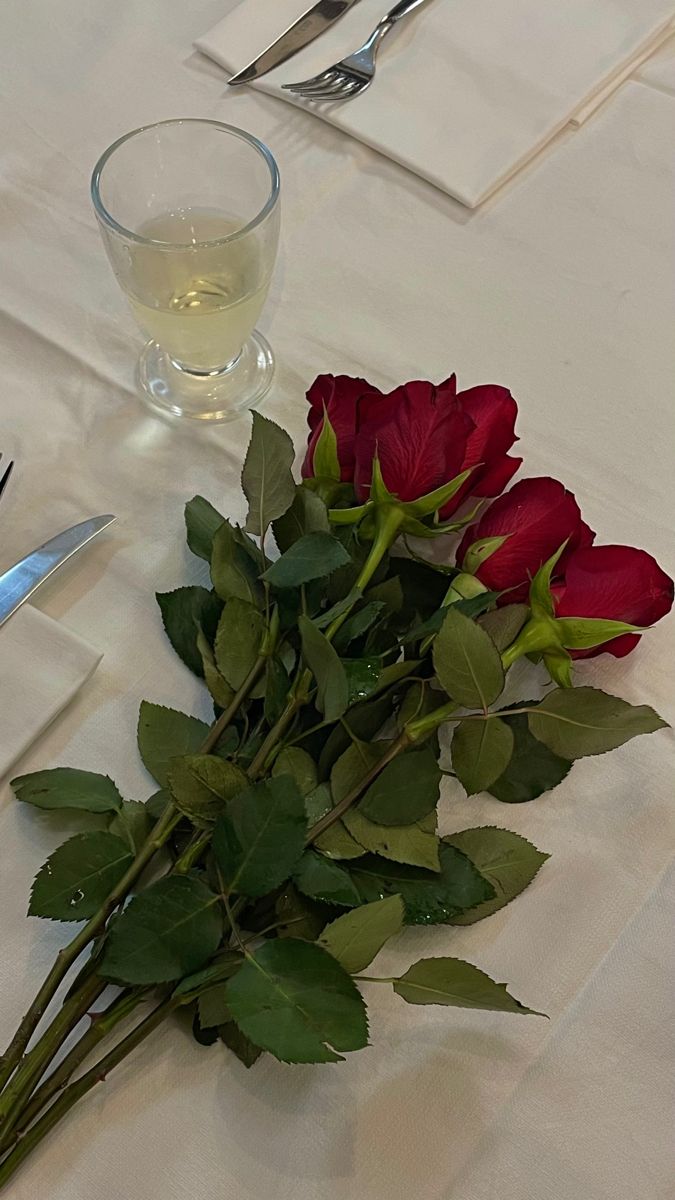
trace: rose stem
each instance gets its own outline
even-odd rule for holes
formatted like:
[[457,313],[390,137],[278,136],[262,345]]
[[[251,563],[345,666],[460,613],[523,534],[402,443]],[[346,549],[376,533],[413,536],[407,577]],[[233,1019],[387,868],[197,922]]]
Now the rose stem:
[[3,1126],[0,1136],[0,1151],[5,1148],[5,1139],[20,1111],[20,1107],[25,1095],[39,1079],[43,1073],[46,1065],[63,1043],[72,1029],[77,1025],[88,1008],[109,985],[92,974],[85,982],[79,992],[66,1000],[51,1024],[36,1044],[24,1057],[17,1072],[9,1083],[2,1097]]
[[177,1006],[177,1002],[172,996],[157,1007],[97,1063],[79,1079],[69,1085],[36,1123],[22,1138],[0,1166],[0,1187],[7,1183],[21,1163],[70,1109],[90,1090],[98,1083],[104,1081],[108,1073],[142,1042],[170,1013]]
[[[274,726],[269,731],[262,745],[249,766],[248,773],[251,779],[255,779],[264,771],[269,755],[276,745],[283,737],[297,713],[307,701],[312,675],[309,670],[305,669],[294,687],[285,707]],[[355,583],[355,589],[360,593],[366,588],[377,568],[397,537],[404,515],[400,509],[393,505],[379,511],[376,534],[367,558]],[[331,641],[351,612],[353,604],[336,618],[327,629],[325,637]]]
[[[5,1180],[5,1168],[9,1168],[7,1177],[14,1171],[29,1151],[97,1080],[104,1066],[116,1052],[114,1050],[80,1080],[69,1086],[62,1096],[24,1138],[0,1169],[0,1187]],[[113,1024],[107,1023],[98,1037],[93,1036],[95,1025],[83,1037],[57,1071],[35,1095],[23,1114],[20,1129],[24,1129],[35,1114],[65,1082],[91,1049],[114,1026],[115,1020]],[[387,753],[332,810],[318,821],[308,833],[307,842],[311,843],[344,814],[389,762],[409,746],[413,740],[405,728],[391,745]],[[37,1132],[42,1130],[20,1156],[21,1151],[25,1144]],[[88,1079],[92,1080],[83,1091],[78,1090],[81,1084]],[[61,1110],[55,1111],[68,1097],[72,1097]],[[135,1035],[135,1030],[120,1046],[127,1044]],[[135,1039],[128,1047],[127,1054],[138,1043]],[[119,1020],[130,1010],[125,1009],[120,1015]],[[419,733],[414,740],[421,740],[423,734]],[[155,1027],[154,1022],[148,1032]],[[98,1019],[104,1021],[106,1016]],[[105,1010],[112,1015],[111,1010]]]
[[[118,904],[122,901],[156,852],[167,840],[181,816],[173,804],[169,803],[125,874],[96,913],[69,944],[60,951],[54,964],[21,1022],[0,1063],[0,1089],[4,1088],[18,1064],[37,1026],[67,973],[82,951],[99,933]],[[266,656],[260,655],[228,707],[212,726],[200,749],[200,753],[210,753],[256,682],[266,662]],[[4,1097],[0,1097],[0,1122],[5,1114]]]
[[21,1136],[40,1112],[59,1090],[64,1088],[73,1074],[106,1035],[110,1032],[145,999],[148,989],[138,988],[125,991],[105,1009],[100,1012],[90,1014],[91,1024],[64,1058],[57,1068],[33,1095],[21,1113],[12,1136],[15,1141]]

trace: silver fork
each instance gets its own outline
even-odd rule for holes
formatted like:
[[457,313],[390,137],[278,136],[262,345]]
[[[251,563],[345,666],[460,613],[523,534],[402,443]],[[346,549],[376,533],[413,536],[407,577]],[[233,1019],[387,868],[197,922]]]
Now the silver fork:
[[400,20],[429,0],[400,0],[380,21],[365,43],[351,55],[316,76],[301,82],[282,86],[294,94],[308,99],[329,100],[340,100],[352,98],[361,93],[371,84],[375,75],[375,60],[381,42]]

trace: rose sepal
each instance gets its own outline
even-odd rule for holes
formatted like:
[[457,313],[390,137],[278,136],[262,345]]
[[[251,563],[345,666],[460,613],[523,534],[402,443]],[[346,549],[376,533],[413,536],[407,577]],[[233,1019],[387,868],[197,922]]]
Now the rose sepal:
[[377,510],[395,508],[401,513],[400,532],[423,538],[432,538],[454,530],[458,527],[458,523],[424,525],[424,518],[436,517],[439,511],[456,493],[464,485],[472,470],[462,472],[447,483],[429,493],[412,501],[402,501],[388,489],[384,481],[379,460],[376,456],[373,461],[370,497],[364,504],[343,509],[329,508],[329,519],[337,525],[362,524],[362,532],[367,537],[372,535]]
[[468,547],[462,563],[462,570],[473,575],[485,561],[502,546],[510,535],[506,534],[498,536],[488,537],[477,540]]

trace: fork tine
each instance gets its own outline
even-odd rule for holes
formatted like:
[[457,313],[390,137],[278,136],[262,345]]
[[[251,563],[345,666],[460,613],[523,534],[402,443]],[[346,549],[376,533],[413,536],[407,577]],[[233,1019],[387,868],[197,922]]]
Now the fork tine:
[[335,97],[340,97],[345,93],[345,89],[349,87],[353,81],[352,77],[340,71],[336,73],[335,79],[324,86],[311,89],[305,89],[295,94],[311,99],[329,99]]
[[357,94],[368,86],[371,81],[369,80],[351,79],[340,94],[341,98],[346,98]]
[[322,87],[324,84],[332,81],[336,74],[336,68],[330,68],[313,77],[303,81],[288,85],[282,85],[283,89],[297,92],[299,93],[306,89],[313,89]]
[[10,461],[8,466],[0,479],[0,496],[1,498],[4,489],[7,484],[11,474],[14,466],[14,462]]
[[333,96],[341,94],[339,92],[331,91],[326,89],[308,90],[297,92],[293,89],[290,89],[291,93],[301,99],[314,100],[329,99]]

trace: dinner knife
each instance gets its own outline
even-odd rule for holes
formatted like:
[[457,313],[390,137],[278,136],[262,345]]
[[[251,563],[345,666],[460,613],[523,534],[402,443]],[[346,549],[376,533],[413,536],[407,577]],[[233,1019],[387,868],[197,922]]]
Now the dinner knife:
[[47,541],[0,576],[0,626],[37,590],[56,570],[116,519],[111,513],[83,521]]
[[355,4],[358,0],[319,0],[286,29],[263,53],[242,70],[229,79],[229,85],[234,86],[255,80],[278,66],[319,36]]

